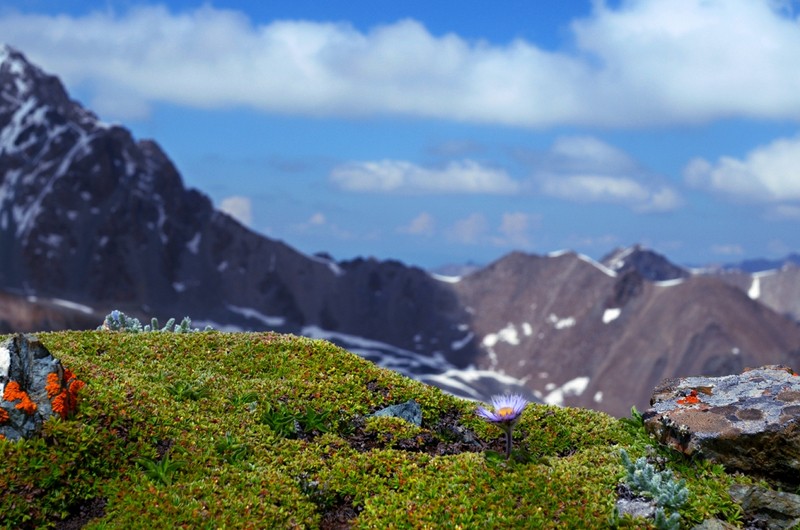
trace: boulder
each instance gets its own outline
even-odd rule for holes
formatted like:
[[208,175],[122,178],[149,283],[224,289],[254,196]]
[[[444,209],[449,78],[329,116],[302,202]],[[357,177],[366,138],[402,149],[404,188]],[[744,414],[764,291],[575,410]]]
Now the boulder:
[[741,374],[721,377],[690,377],[665,380],[654,390],[650,408],[643,415],[645,428],[662,443],[688,455],[698,455],[723,465],[729,470],[739,471],[766,479],[781,487],[791,488],[800,485],[800,377],[787,367],[772,365],[746,371]]
[[78,392],[84,385],[51,354],[36,337],[31,335],[15,334],[0,344],[0,436],[10,440],[33,437],[40,432],[43,423],[56,413],[65,419],[76,410]]

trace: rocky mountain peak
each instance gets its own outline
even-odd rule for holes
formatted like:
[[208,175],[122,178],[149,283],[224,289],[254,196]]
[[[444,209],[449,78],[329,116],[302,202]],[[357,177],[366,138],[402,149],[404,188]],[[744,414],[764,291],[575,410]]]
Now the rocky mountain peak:
[[64,119],[78,122],[87,125],[97,121],[96,115],[72,101],[58,77],[46,73],[41,69],[28,61],[24,54],[9,45],[3,44],[0,48],[0,104],[0,115],[4,116],[11,111],[21,119],[30,113],[19,113],[20,110],[37,111],[31,118],[38,120],[53,120],[57,114]]
[[603,258],[601,263],[620,274],[634,270],[643,278],[649,281],[667,281],[690,277],[689,271],[672,263],[664,256],[638,244],[626,248],[617,248]]

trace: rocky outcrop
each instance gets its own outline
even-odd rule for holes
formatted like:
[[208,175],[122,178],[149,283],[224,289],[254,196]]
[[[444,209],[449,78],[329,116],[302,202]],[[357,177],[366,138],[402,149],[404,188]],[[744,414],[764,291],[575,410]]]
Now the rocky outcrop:
[[780,366],[767,366],[734,375],[719,377],[690,377],[666,380],[654,390],[651,402],[652,407],[643,414],[646,429],[662,443],[688,455],[698,455],[723,465],[729,470],[743,472],[767,479],[778,485],[796,488],[800,483],[800,377],[790,369]]
[[84,385],[69,370],[65,370],[59,360],[55,359],[35,336],[16,334],[0,344],[0,426],[0,436],[10,440],[29,438],[40,432],[43,423],[55,414],[65,419],[77,409],[77,394]]

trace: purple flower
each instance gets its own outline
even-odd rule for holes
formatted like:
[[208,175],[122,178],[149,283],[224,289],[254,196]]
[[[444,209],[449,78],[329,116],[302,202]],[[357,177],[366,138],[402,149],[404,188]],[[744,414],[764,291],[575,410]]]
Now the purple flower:
[[523,410],[527,407],[528,401],[521,396],[522,395],[496,395],[491,398],[492,404],[495,410],[493,413],[482,407],[478,407],[477,414],[490,422],[501,424],[512,425],[518,420]]
[[506,458],[510,457],[512,445],[512,435],[513,427],[519,419],[521,414],[528,404],[528,401],[520,395],[494,395],[491,399],[494,411],[490,411],[483,407],[478,407],[476,414],[488,421],[496,424],[504,430],[506,434]]

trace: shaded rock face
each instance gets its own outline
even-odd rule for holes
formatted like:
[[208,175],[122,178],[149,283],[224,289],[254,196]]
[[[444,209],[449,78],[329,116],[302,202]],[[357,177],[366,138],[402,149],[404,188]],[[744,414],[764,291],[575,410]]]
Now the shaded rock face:
[[633,271],[637,272],[642,278],[651,281],[666,281],[689,277],[689,271],[672,263],[663,256],[636,244],[634,247],[617,249],[601,259],[601,263],[620,274],[624,274]]
[[[43,423],[53,415],[53,406],[50,397],[65,391],[64,372],[60,362],[33,336],[17,334],[0,344],[0,420],[0,434],[10,440],[32,437],[40,431]],[[52,374],[56,374],[57,386],[48,388],[48,378]]]
[[758,486],[748,486],[737,484],[731,487],[729,492],[731,496],[743,509],[749,524],[748,528],[766,528],[780,530],[794,528],[800,523],[800,495],[784,492],[779,492]]
[[652,407],[643,414],[646,429],[661,442],[688,455],[697,454],[723,465],[728,469],[755,475],[789,487],[797,487],[800,482],[800,377],[783,366],[767,366],[735,375],[720,377],[691,377],[666,380],[654,390],[651,402]]

